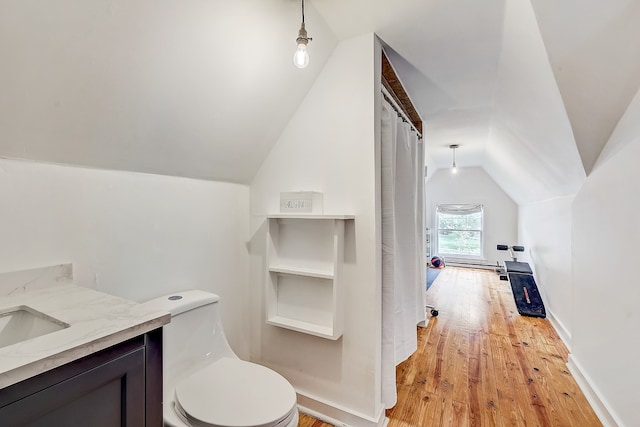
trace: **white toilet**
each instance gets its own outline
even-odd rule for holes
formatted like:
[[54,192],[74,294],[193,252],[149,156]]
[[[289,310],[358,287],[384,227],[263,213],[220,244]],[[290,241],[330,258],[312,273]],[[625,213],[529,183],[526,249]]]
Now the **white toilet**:
[[219,310],[219,296],[199,290],[191,290],[157,298],[144,303],[154,309],[171,312],[171,322],[163,327],[163,381],[164,395],[163,408],[164,426],[177,427],[295,427],[299,424],[295,390],[284,377],[272,370],[260,365],[240,360],[229,346],[224,333]]

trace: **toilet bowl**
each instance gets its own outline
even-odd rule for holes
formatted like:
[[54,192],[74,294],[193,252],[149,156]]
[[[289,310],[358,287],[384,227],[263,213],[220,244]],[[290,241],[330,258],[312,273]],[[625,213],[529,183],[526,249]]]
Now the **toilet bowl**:
[[171,322],[163,327],[163,417],[165,426],[178,427],[296,427],[298,423],[298,412],[295,390],[285,378],[269,368],[239,359],[231,349],[225,337],[220,316],[218,296],[204,291],[193,290],[181,292],[147,301],[144,305],[171,313]]

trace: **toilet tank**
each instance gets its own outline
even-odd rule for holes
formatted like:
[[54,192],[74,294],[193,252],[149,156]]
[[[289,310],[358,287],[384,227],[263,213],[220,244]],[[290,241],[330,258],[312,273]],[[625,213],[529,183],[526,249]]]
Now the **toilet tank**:
[[178,376],[183,376],[202,365],[223,357],[237,357],[229,346],[224,333],[220,313],[220,299],[218,295],[200,290],[191,290],[178,292],[148,301],[142,304],[161,311],[167,311],[171,313],[171,322],[163,327],[163,372],[165,380],[172,381]]

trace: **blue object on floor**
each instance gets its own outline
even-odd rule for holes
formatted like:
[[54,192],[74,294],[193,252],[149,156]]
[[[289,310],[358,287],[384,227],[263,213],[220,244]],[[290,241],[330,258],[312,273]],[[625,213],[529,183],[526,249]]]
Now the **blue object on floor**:
[[427,276],[426,286],[426,290],[428,290],[440,273],[441,271],[440,269],[428,268],[427,267],[427,272],[426,276]]

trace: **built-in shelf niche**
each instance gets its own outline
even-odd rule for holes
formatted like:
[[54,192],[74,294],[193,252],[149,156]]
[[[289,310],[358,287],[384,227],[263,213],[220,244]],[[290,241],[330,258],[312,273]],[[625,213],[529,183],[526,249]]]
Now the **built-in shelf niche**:
[[343,333],[343,284],[341,278],[343,259],[345,221],[354,220],[353,216],[343,215],[290,214],[268,215],[267,250],[267,280],[266,301],[267,323],[273,325],[336,341]]

